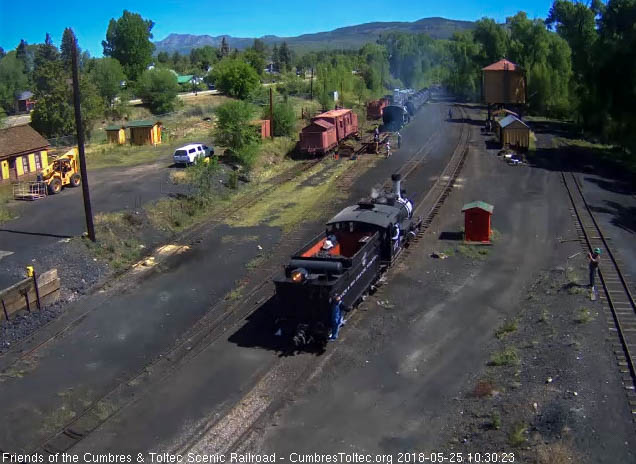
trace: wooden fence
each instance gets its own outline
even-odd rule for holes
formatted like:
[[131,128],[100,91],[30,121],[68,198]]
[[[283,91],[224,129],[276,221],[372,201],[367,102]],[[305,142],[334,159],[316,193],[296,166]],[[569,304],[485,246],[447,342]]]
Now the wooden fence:
[[46,305],[54,302],[58,299],[60,290],[60,280],[58,276],[57,269],[54,268],[37,276],[37,279],[30,277],[23,280],[7,288],[0,291],[0,320],[8,319],[17,312],[21,310],[35,311],[42,308]]

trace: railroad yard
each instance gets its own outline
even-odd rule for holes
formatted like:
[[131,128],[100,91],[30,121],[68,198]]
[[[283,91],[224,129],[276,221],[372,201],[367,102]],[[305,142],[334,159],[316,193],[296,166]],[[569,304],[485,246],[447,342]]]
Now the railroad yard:
[[[586,265],[562,172],[530,166],[510,167],[488,149],[476,123],[483,113],[474,107],[453,106],[463,117],[446,121],[448,102],[440,99],[423,107],[403,133],[403,146],[390,159],[348,167],[340,182],[345,192],[310,222],[286,232],[273,227],[225,224],[203,225],[185,237],[189,248],[166,259],[158,270],[120,280],[75,302],[63,315],[0,357],[4,405],[1,447],[10,451],[135,452],[153,449],[174,453],[246,452],[267,453],[315,452],[329,448],[351,452],[396,453],[405,449],[453,452],[507,452],[528,460],[555,453],[590,462],[632,462],[634,458],[629,382],[625,359],[611,352],[622,345],[612,331],[612,318],[605,297],[591,303],[583,286]],[[351,315],[341,338],[323,353],[289,354],[270,329],[271,277],[294,249],[314,235],[326,217],[378,187],[394,172],[404,172],[404,184],[427,228],[385,278],[386,282]],[[462,227],[461,206],[477,198],[495,204],[495,243],[476,252],[452,238]],[[619,233],[611,248],[617,256],[634,252],[624,227],[604,218],[600,227]],[[605,185],[577,173],[564,175],[580,215],[584,214],[573,179]],[[326,159],[314,167],[305,182],[328,175],[334,161]],[[226,250],[224,263],[208,260],[221,246]],[[511,360],[493,363],[493,358],[503,351]],[[558,202],[544,202],[547,196],[563,198]],[[511,442],[514,432],[525,445]],[[633,272],[631,260],[624,272]]]
[[[3,463],[310,464],[400,464],[495,462],[541,464],[636,464],[636,163],[630,100],[635,89],[610,75],[635,76],[627,51],[635,36],[619,19],[636,15],[635,1],[579,2],[556,0],[544,20],[531,11],[468,22],[434,17],[413,21],[375,22],[295,36],[276,19],[280,34],[249,38],[174,33],[152,42],[154,21],[127,10],[109,21],[100,53],[91,58],[93,39],[65,28],[59,49],[47,31],[45,42],[29,45],[21,35],[16,50],[0,51],[0,453]],[[255,4],[238,15],[254,28],[259,9]],[[174,16],[167,26],[179,28],[174,4],[158,9]],[[186,14],[208,18],[208,6],[196,5]],[[231,13],[220,15],[232,29]]]

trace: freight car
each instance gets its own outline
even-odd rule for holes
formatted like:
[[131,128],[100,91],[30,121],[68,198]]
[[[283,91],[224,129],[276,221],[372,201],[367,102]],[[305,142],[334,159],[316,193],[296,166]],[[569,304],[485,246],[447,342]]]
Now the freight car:
[[298,146],[299,152],[313,156],[326,154],[335,149],[339,143],[347,138],[358,134],[358,121],[357,114],[353,111],[349,109],[338,109],[322,113],[312,118],[311,123],[301,131]]
[[379,99],[371,101],[367,104],[367,119],[382,119],[383,110],[389,103],[388,99],[384,98]]
[[[351,308],[357,303],[414,237],[421,225],[421,219],[413,220],[413,207],[410,201],[403,196],[406,192],[401,189],[401,175],[393,174],[393,192],[362,201],[356,205],[347,207],[327,222],[325,232],[316,237],[292,256],[282,275],[274,279],[277,300],[275,317],[278,335],[288,337],[298,347],[310,344],[324,345],[330,334],[331,305],[335,297],[340,296],[344,308]],[[329,247],[324,246],[329,239]]]

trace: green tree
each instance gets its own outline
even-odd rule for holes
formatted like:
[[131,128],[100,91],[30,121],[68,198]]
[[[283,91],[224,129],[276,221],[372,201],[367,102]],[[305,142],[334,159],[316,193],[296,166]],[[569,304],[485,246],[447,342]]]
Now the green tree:
[[[290,137],[296,135],[296,124],[297,118],[293,107],[290,103],[285,101],[274,105],[273,112],[273,136],[286,136]],[[263,118],[265,119],[269,118],[269,108],[264,108]]]
[[289,48],[286,42],[283,41],[281,45],[278,50],[279,70],[281,72],[287,72],[291,70],[292,66],[292,52]]
[[279,50],[278,46],[275,44],[272,50],[272,53],[271,58],[273,66],[273,70],[277,72],[280,72],[281,68],[281,64]]
[[168,64],[170,61],[170,57],[168,53],[164,51],[158,53],[157,58],[158,63],[164,64]]
[[253,49],[249,49],[244,52],[243,57],[246,62],[256,71],[259,76],[263,74],[266,63],[265,64],[265,59],[263,54]]
[[[61,42],[60,51],[61,59],[63,63],[65,69],[70,71],[71,67],[72,59],[72,53],[73,41],[75,40],[73,32],[71,28],[65,28],[62,38]],[[78,48],[78,54],[79,52],[79,46]]]
[[[31,116],[33,128],[47,137],[53,137],[69,135],[76,133],[72,88],[68,85],[66,73],[59,73],[51,77],[51,81],[47,86],[47,93],[36,91],[37,102]],[[94,86],[84,75],[80,79],[81,113],[85,134],[90,138],[93,125],[96,120],[103,116],[104,109],[103,102]]]
[[260,136],[251,123],[256,113],[256,108],[252,105],[243,101],[230,101],[219,106],[216,110],[217,122],[214,136],[217,143],[230,149],[237,152],[249,145],[256,143],[260,140]]
[[103,51],[104,55],[112,57],[117,59],[123,67],[128,78],[133,80],[137,79],[151,62],[154,49],[154,44],[150,41],[153,37],[151,31],[154,25],[153,21],[143,19],[138,13],[134,13],[124,10],[123,15],[117,20],[111,18],[106,34],[106,40],[102,41]]
[[166,113],[172,111],[175,105],[179,88],[176,77],[171,71],[164,69],[145,70],[138,80],[137,85],[137,93],[144,103],[148,106],[152,113],[157,114]]
[[22,38],[16,50],[16,58],[23,63],[23,71],[27,74],[31,72],[31,66],[32,64],[29,51],[27,42]]
[[242,60],[230,59],[226,58],[217,64],[213,70],[211,77],[218,89],[230,96],[242,99],[246,98],[260,86],[260,81],[257,73],[249,64]]
[[4,57],[5,56],[6,56],[5,50],[0,46],[0,59]]
[[609,140],[620,143],[631,150],[632,156],[636,158],[636,115],[634,109],[636,98],[636,44],[636,0],[609,0],[599,21],[599,45],[598,50],[599,62],[596,81],[587,83],[590,87],[595,85],[598,93],[597,109],[605,119],[599,123],[603,132]]
[[221,38],[223,39],[222,40],[220,48],[220,54],[222,58],[229,56],[230,52],[230,50],[228,42],[225,36]]
[[108,107],[112,106],[115,99],[119,94],[121,90],[121,82],[125,79],[125,75],[122,66],[115,58],[107,57],[95,60],[89,75],[97,88],[98,92]]
[[15,94],[26,89],[28,84],[28,80],[24,70],[24,63],[18,59],[15,52],[10,52],[0,60],[0,107],[7,113],[13,112],[15,101]]
[[213,46],[206,45],[206,46],[199,48],[192,49],[190,53],[190,61],[191,65],[197,67],[199,71],[206,72],[209,67],[218,61],[217,51]]
[[57,61],[60,57],[60,53],[53,43],[51,37],[49,33],[46,33],[45,41],[43,44],[39,44],[37,47],[34,59],[34,64],[36,68],[45,62]]
[[473,36],[476,42],[482,45],[482,54],[483,58],[479,63],[482,67],[495,62],[503,58],[507,55],[509,38],[505,29],[490,18],[482,18],[475,23],[475,28],[473,32]]
[[228,147],[235,158],[249,170],[255,161],[258,154],[257,146],[261,139],[260,134],[251,123],[256,113],[256,108],[252,105],[243,101],[230,101],[219,106],[216,110],[217,122],[214,134],[216,143]]
[[260,39],[254,39],[252,49],[256,52],[264,56],[267,54],[267,47],[265,43],[265,42]]

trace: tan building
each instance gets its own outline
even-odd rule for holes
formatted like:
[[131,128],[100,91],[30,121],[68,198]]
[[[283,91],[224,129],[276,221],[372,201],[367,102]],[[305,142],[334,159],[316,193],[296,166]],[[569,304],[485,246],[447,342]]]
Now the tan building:
[[497,122],[498,135],[502,146],[514,147],[520,149],[529,149],[530,134],[530,130],[529,126],[519,119],[511,115],[509,115]]
[[526,84],[525,71],[520,66],[505,59],[503,59],[482,69],[482,100],[489,105],[494,104],[524,104],[526,101]]
[[0,181],[15,180],[23,176],[30,174],[35,174],[48,166],[48,151],[50,147],[48,141],[32,128],[28,125],[21,125],[2,129],[0,129]]
[[161,122],[157,121],[143,120],[129,122],[126,126],[130,129],[130,135],[131,143],[135,145],[145,145],[149,144],[156,145],[161,143]]
[[121,125],[110,125],[105,128],[108,143],[118,144],[120,145],[125,143],[126,139],[125,126]]

